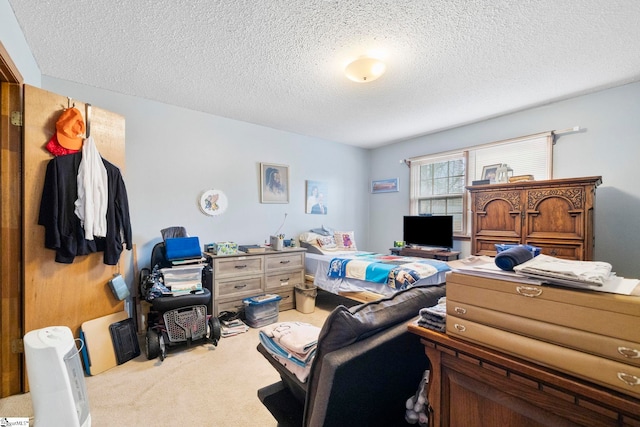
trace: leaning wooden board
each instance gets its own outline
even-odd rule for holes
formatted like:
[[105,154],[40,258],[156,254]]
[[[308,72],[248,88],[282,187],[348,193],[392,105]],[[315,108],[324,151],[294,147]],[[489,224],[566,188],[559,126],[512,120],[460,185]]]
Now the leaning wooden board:
[[109,327],[112,324],[126,319],[130,316],[124,311],[84,322],[81,326],[81,337],[84,341],[84,347],[82,352],[85,365],[85,370],[88,375],[96,375],[118,365]]

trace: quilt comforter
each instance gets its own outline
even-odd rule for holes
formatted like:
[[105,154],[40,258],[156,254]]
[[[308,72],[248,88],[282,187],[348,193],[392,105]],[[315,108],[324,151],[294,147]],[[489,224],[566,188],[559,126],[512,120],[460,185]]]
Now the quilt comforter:
[[430,259],[377,254],[370,253],[368,254],[359,254],[353,257],[335,257],[330,262],[327,275],[331,278],[351,278],[378,283],[383,283],[396,290],[401,290],[409,287],[418,280],[443,272],[451,270],[446,262]]

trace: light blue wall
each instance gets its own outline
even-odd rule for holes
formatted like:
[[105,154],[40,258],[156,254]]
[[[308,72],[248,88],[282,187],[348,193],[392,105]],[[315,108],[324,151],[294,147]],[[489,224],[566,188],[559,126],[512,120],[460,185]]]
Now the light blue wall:
[[0,40],[14,63],[23,77],[25,83],[39,87],[41,80],[41,74],[36,62],[28,46],[8,0],[0,0]]
[[[198,236],[202,243],[231,240],[240,243],[262,243],[286,221],[280,231],[289,237],[322,225],[355,232],[358,245],[368,247],[368,168],[370,151],[362,149],[232,120],[48,77],[41,75],[8,2],[0,0],[0,39],[28,84],[112,111],[126,117],[126,165],[125,180],[129,198],[133,231],[141,267],[149,263],[152,246],[160,240],[160,229],[183,224],[191,235]],[[290,167],[290,204],[261,204],[259,196],[259,162],[283,164]],[[305,180],[325,181],[328,185],[327,215],[305,214]],[[228,210],[222,215],[215,217],[206,216],[199,211],[197,200],[200,194],[207,189],[224,190],[229,202]]]
[[[322,224],[355,231],[358,247],[384,253],[402,234],[401,216],[408,213],[408,168],[398,161],[406,158],[480,144],[544,131],[564,129],[579,125],[584,131],[560,136],[554,150],[554,178],[603,175],[603,183],[597,190],[596,225],[596,259],[610,261],[620,276],[640,277],[635,248],[639,237],[636,215],[640,212],[640,191],[635,171],[640,152],[640,83],[630,84],[462,127],[405,141],[373,150],[365,150],[222,118],[56,79],[42,77],[7,1],[0,0],[0,38],[27,83],[119,113],[126,118],[126,180],[131,206],[135,241],[138,245],[140,265],[147,264],[151,247],[159,238],[159,229],[172,225],[185,225],[192,235],[198,235],[203,242],[229,240],[245,243],[262,241],[277,229],[287,212],[289,217],[282,231],[289,236]],[[258,162],[286,163],[291,169],[291,203],[286,205],[259,204]],[[304,215],[304,180],[324,180],[330,184],[329,215]],[[215,187],[226,192],[230,206],[222,217],[206,217],[199,212],[195,202],[199,192]],[[400,178],[400,192],[369,195],[370,179]],[[456,248],[468,254],[469,242],[456,242]]]
[[[603,183],[597,190],[595,234],[596,238],[595,259],[610,262],[621,277],[640,277],[640,265],[637,259],[639,238],[640,190],[637,171],[640,154],[640,83],[634,83],[554,103],[470,125],[393,144],[373,151],[369,167],[372,179],[400,177],[400,192],[370,195],[371,250],[380,251],[387,250],[394,240],[402,239],[402,216],[409,213],[409,169],[398,160],[421,155],[440,152],[552,130],[560,130],[580,126],[582,130],[576,133],[569,133],[558,137],[554,150],[553,178],[565,178],[602,175]],[[469,253],[469,242],[456,242],[456,249]]]
[[[368,177],[369,151],[362,149],[210,115],[139,98],[127,96],[45,76],[42,80],[44,89],[80,100],[120,114],[126,118],[126,183],[132,217],[132,225],[140,263],[147,263],[152,246],[160,239],[160,230],[168,226],[183,225],[191,235],[198,236],[202,243],[230,240],[239,243],[262,243],[277,230],[287,214],[286,222],[281,232],[290,237],[323,224],[355,231],[358,245],[368,247]],[[259,162],[283,164],[290,167],[290,204],[261,204],[259,193]],[[328,183],[328,215],[305,214],[305,180],[324,181]],[[224,191],[229,201],[228,209],[221,216],[211,217],[201,213],[196,202],[200,194],[206,189],[218,189]]]

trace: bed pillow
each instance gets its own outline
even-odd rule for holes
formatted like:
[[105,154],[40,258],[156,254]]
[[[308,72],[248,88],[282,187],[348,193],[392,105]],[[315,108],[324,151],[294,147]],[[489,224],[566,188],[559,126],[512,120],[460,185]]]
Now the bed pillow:
[[331,228],[323,225],[319,228],[315,228],[310,230],[311,232],[319,234],[325,236],[331,236],[334,234],[334,230]]
[[349,250],[356,251],[357,249],[353,230],[351,231],[345,232],[337,231],[334,234],[335,241],[338,249],[345,250]]
[[306,243],[317,246],[317,238],[322,237],[321,235],[314,232],[302,232],[298,237],[299,242],[304,243]]
[[334,236],[319,236],[316,240],[319,247],[324,250],[329,249],[333,249],[337,248],[336,239],[335,241]]

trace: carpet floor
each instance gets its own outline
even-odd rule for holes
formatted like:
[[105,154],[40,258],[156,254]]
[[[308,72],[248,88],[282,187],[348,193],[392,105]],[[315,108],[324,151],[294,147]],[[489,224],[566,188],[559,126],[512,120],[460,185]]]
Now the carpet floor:
[[[217,347],[207,343],[188,347],[173,347],[164,361],[146,359],[143,351],[141,356],[94,376],[85,377],[93,427],[110,426],[168,425],[205,426],[276,426],[276,420],[258,399],[257,390],[280,380],[278,374],[256,349],[258,342],[258,329],[250,329],[247,333],[221,339]],[[313,313],[305,314],[294,310],[280,311],[278,321],[300,321],[309,323],[320,327],[333,308],[340,304],[352,306],[357,302],[319,290]],[[30,417],[30,425],[46,425],[46,420],[34,420],[34,414],[30,393],[0,399],[0,417]]]

